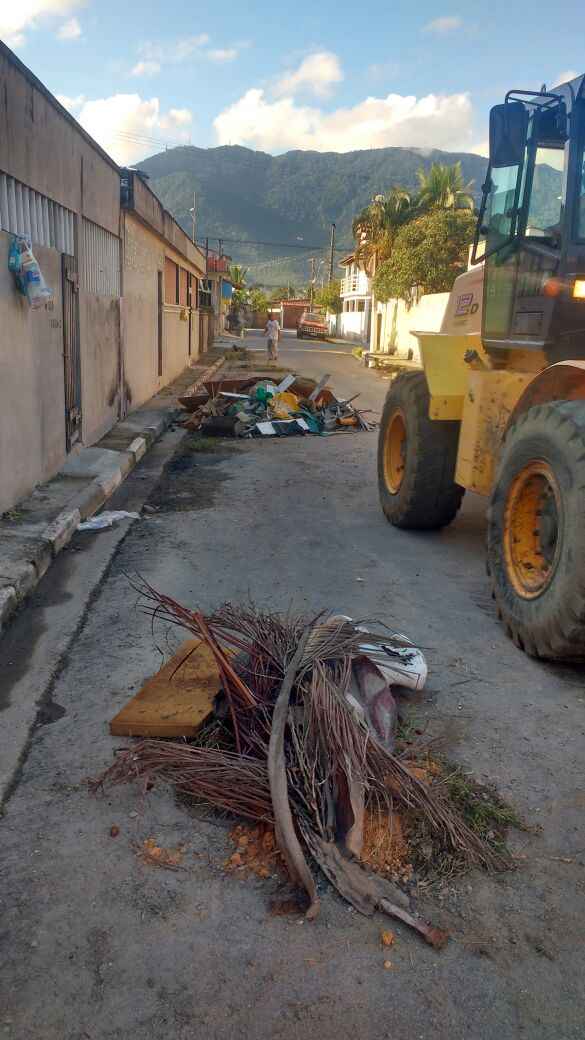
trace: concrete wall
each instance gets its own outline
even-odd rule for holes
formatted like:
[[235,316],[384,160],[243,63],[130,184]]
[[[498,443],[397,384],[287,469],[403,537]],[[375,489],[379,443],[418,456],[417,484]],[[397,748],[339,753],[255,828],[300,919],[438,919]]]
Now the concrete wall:
[[163,303],[163,323],[162,376],[158,376],[158,272],[163,273],[163,294],[165,257],[172,260],[196,277],[203,277],[203,269],[196,267],[173,249],[131,211],[126,211],[124,215],[123,274],[123,299],[122,304],[124,347],[124,376],[129,410],[138,407],[184,370],[200,354],[199,311],[194,307],[190,313],[191,333],[191,354],[189,354],[189,321],[181,320],[182,307],[173,303]]
[[133,185],[133,191],[134,209],[138,217],[162,238],[166,240],[175,251],[179,253],[182,260],[187,259],[192,266],[200,271],[201,278],[205,270],[205,258],[203,254],[191,241],[169,212],[165,210],[158,198],[141,178],[134,174],[132,179]]
[[6,49],[0,43],[0,80],[2,100],[0,106],[0,170],[117,235],[119,227],[119,175],[115,165],[96,145],[92,146],[81,129],[61,107],[51,102],[34,76],[16,59],[7,57]]
[[61,255],[54,250],[39,247],[34,251],[47,283],[54,291],[54,300],[40,310],[32,310],[25,298],[16,293],[13,277],[6,267],[10,236],[0,231],[0,313],[3,321],[0,339],[0,513],[11,507],[16,501],[30,492],[36,483],[46,480],[58,470],[66,456],[61,277]]
[[449,293],[423,295],[418,302],[409,308],[403,299],[393,299],[383,304],[378,302],[372,318],[370,345],[371,351],[392,353],[399,352],[407,356],[411,350],[413,360],[420,361],[420,356],[417,338],[412,335],[412,331],[440,331],[441,325],[449,298]]
[[118,297],[102,296],[80,292],[79,297],[81,352],[82,416],[82,440],[85,445],[90,445],[101,438],[118,420],[120,413],[120,305]]
[[162,383],[158,375],[158,272],[164,273],[164,247],[158,237],[148,230],[129,212],[124,217],[124,235],[123,300],[122,305],[124,340],[124,375],[126,386],[126,394],[130,410],[139,406],[149,399],[160,389]]
[[[361,343],[365,343],[367,338],[368,318],[368,309],[363,311],[343,312],[339,315],[339,322],[340,336],[351,341]],[[369,309],[369,300],[365,305]]]
[[188,347],[189,331],[189,322],[181,319],[182,308],[178,305],[165,304],[164,309],[163,329],[164,333],[163,362],[163,384],[171,381],[179,375],[189,363]]

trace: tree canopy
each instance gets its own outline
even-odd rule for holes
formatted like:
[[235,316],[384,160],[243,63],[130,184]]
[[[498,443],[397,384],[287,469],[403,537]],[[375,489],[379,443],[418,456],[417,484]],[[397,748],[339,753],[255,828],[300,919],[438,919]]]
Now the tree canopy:
[[474,216],[468,209],[432,209],[404,226],[396,235],[391,256],[380,265],[373,280],[373,287],[376,298],[382,302],[395,297],[411,302],[413,286],[423,293],[449,292],[455,278],[466,269],[469,244],[472,240],[475,226]]
[[340,281],[333,280],[330,284],[316,291],[314,301],[317,306],[332,313],[340,313],[342,309],[342,301],[340,295],[341,286]]
[[377,267],[390,259],[402,228],[419,219],[426,213],[437,211],[473,211],[474,203],[470,191],[471,185],[464,182],[461,162],[445,165],[434,162],[429,170],[419,169],[417,175],[419,186],[418,192],[412,192],[401,186],[395,185],[384,195],[376,195],[369,205],[364,208],[353,221],[352,229],[356,240],[356,258],[370,274],[374,274]]
[[419,190],[417,202],[419,208],[424,210],[433,209],[461,209],[474,210],[474,201],[471,192],[472,185],[464,183],[461,164],[460,160],[452,165],[433,163],[428,171],[420,169],[417,174],[419,185]]

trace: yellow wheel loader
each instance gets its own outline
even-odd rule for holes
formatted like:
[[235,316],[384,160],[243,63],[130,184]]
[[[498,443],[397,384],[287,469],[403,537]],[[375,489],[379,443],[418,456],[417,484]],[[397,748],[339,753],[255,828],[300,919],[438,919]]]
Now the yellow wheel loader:
[[398,528],[439,529],[453,521],[466,489],[489,497],[486,561],[499,616],[516,645],[537,658],[585,661],[585,75],[549,91],[512,91],[490,113],[490,154],[470,270],[455,281],[440,333],[418,333],[423,371],[399,373],[390,386],[380,428],[378,468],[381,505],[388,520]]

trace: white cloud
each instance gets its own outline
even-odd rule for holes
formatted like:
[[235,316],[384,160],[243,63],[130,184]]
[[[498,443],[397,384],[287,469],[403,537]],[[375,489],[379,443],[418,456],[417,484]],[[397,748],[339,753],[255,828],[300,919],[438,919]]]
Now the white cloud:
[[150,60],[144,60],[146,61],[141,61],[136,64],[131,71],[131,76],[138,77],[147,76],[147,77],[155,75],[160,72],[161,66],[158,61]]
[[229,62],[235,59],[238,54],[238,50],[235,46],[230,48],[218,49],[212,49],[207,52],[207,57],[214,62],[223,63]]
[[76,17],[74,17],[62,24],[56,34],[59,40],[68,41],[74,40],[80,38],[82,34],[82,30],[79,21]]
[[67,15],[74,10],[84,6],[84,0],[19,0],[0,0],[0,37],[10,46],[22,46],[26,41],[26,32],[31,30],[38,29],[40,24],[45,20]]
[[431,33],[441,35],[447,34],[460,28],[463,22],[460,16],[440,16],[427,23],[423,28],[423,32]]
[[177,64],[186,60],[209,43],[209,36],[205,33],[193,36],[180,38],[169,43],[162,44],[150,42],[146,42],[141,45],[138,53],[144,63]]
[[570,81],[578,77],[579,73],[571,69],[559,73],[559,74],[555,79],[552,85],[553,88],[560,85]]
[[167,112],[161,111],[159,98],[142,99],[138,94],[118,94],[107,98],[88,100],[82,97],[74,98],[58,95],[58,99],[70,110],[88,133],[121,165],[131,164],[168,146],[174,146],[189,143],[192,114],[189,109],[171,109]]
[[168,115],[168,119],[173,125],[180,126],[190,125],[192,121],[192,112],[188,109],[170,109]]
[[284,98],[271,102],[262,89],[254,88],[217,116],[214,125],[219,144],[244,144],[271,152],[281,152],[291,149],[306,149],[343,152],[396,145],[409,147],[467,150],[472,144],[472,107],[468,94],[438,95],[431,94],[420,98],[390,94],[384,98],[369,97],[351,108],[341,108],[329,113],[312,106],[300,106],[291,98]]
[[338,57],[334,53],[324,51],[313,54],[304,59],[298,68],[293,72],[286,74],[276,83],[272,89],[273,94],[278,97],[293,96],[300,92],[311,93],[320,98],[328,97],[332,92],[333,85],[340,82],[344,77]]
[[72,97],[61,94],[57,94],[56,97],[60,104],[73,114],[76,114],[81,108],[85,102],[85,95],[81,94],[76,97]]

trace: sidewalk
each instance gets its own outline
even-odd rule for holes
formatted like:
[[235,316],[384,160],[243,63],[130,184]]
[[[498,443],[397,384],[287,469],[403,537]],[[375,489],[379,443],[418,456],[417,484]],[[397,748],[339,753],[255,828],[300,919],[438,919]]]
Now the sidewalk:
[[59,473],[47,483],[39,486],[26,498],[0,519],[0,636],[5,629],[11,617],[36,586],[60,551],[69,543],[80,521],[93,516],[104,504],[164,431],[171,425],[178,411],[177,397],[189,387],[200,385],[223,364],[227,338],[222,337],[217,345],[143,406],[126,417],[95,445],[84,448],[69,457]]

